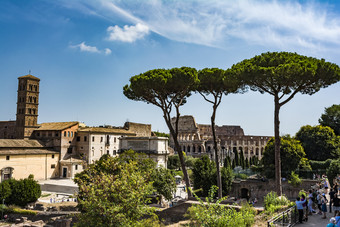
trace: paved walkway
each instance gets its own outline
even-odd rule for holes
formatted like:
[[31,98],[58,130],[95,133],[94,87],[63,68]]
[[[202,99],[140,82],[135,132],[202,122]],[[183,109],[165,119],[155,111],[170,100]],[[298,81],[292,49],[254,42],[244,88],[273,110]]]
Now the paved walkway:
[[325,219],[321,219],[322,215],[316,214],[314,214],[310,216],[308,216],[308,222],[304,222],[301,224],[299,223],[295,225],[295,226],[316,227],[326,227],[329,222],[330,218],[333,217],[334,213],[335,212],[331,213],[327,212],[327,218]]

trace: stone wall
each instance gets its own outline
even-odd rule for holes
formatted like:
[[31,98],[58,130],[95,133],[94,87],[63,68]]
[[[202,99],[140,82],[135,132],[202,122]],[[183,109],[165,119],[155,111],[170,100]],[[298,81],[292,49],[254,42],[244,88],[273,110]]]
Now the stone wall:
[[[232,185],[232,189],[229,196],[240,198],[245,198],[248,196],[251,200],[255,198],[260,202],[263,202],[265,196],[270,192],[275,190],[275,180],[269,180],[263,181],[259,179],[248,179],[246,180],[234,180]],[[318,182],[315,180],[303,180],[301,185],[297,187],[294,187],[286,182],[282,182],[282,186],[283,194],[289,199],[295,200],[298,195],[299,191],[302,190],[308,191],[310,188]]]
[[149,124],[143,124],[130,122],[126,122],[125,125],[126,128],[130,131],[135,132],[137,137],[147,137],[151,136],[151,125]]
[[16,121],[0,121],[0,139],[15,139],[15,133]]

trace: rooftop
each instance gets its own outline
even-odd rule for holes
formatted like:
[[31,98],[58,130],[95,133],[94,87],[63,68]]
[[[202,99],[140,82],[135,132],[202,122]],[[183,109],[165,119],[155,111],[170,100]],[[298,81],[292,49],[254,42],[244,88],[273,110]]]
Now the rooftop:
[[137,134],[134,132],[130,131],[123,128],[116,128],[98,127],[82,127],[78,129],[78,132],[83,132],[100,133],[114,134],[125,135],[130,135],[134,136]]
[[0,139],[0,149],[3,148],[44,148],[44,145],[42,144],[37,140],[33,140],[15,139]]
[[40,81],[40,79],[32,75],[28,74],[29,75],[22,76],[17,79],[29,79],[36,80]]
[[41,126],[37,129],[34,130],[37,130],[41,131],[50,130],[61,131],[76,125],[80,123],[76,121],[73,122],[59,122],[43,123],[38,126]]

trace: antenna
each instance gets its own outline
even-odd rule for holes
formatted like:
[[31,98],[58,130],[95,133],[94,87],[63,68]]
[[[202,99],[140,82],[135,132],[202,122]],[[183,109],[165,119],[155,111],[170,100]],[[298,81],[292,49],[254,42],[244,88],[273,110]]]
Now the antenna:
[[31,75],[31,70],[29,70],[29,75]]

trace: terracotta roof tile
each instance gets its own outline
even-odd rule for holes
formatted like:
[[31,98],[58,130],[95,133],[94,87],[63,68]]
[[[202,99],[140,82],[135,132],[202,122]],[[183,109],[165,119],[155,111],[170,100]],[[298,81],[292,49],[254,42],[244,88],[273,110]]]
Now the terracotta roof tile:
[[43,123],[38,126],[41,126],[37,129],[34,129],[40,131],[51,130],[55,130],[60,131],[71,127],[77,124],[79,124],[79,122],[78,122],[74,121],[76,122],[59,122]]
[[37,140],[33,140],[15,139],[0,139],[0,149],[3,148],[44,148],[44,145],[42,144]]
[[122,128],[115,128],[97,127],[83,127],[85,128],[80,128],[79,127],[78,132],[82,132],[99,133],[117,134],[126,135],[136,135],[136,133],[132,131],[127,130]]
[[28,74],[29,75],[22,76],[17,79],[31,79],[40,81],[40,79],[32,75]]

